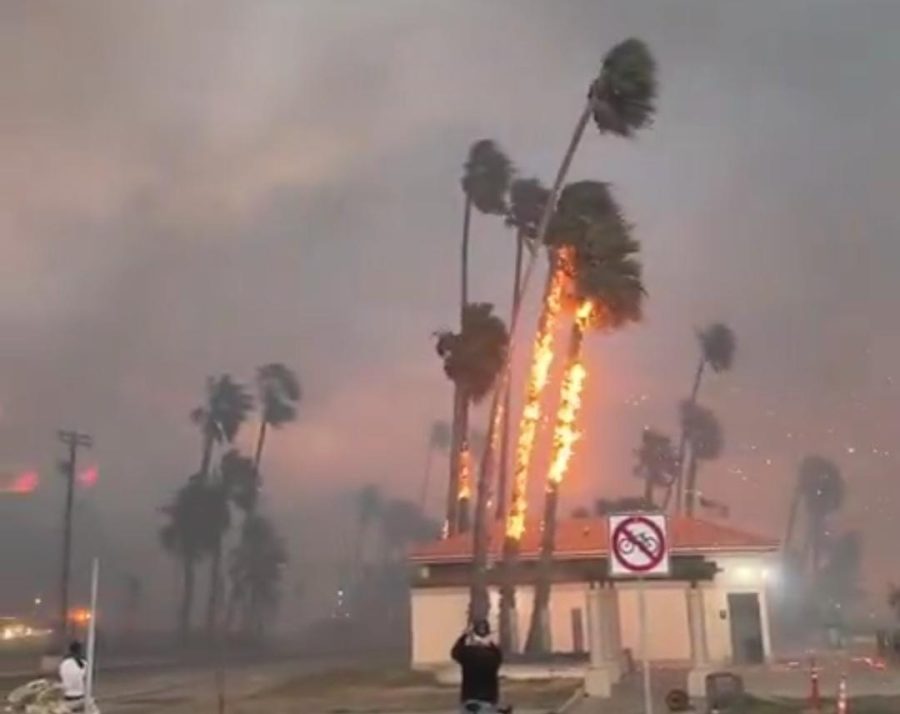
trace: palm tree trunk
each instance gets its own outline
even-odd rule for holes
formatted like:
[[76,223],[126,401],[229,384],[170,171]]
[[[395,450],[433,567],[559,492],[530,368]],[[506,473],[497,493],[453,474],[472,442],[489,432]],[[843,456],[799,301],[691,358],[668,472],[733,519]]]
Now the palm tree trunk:
[[[509,451],[511,432],[511,380],[506,380],[506,386],[504,390],[504,399],[502,433],[499,459],[498,480],[495,518],[499,521],[505,518],[507,507],[509,456]],[[514,278],[510,324],[519,310],[521,277],[523,260],[524,236],[520,230],[516,238],[516,249],[514,269]]]
[[182,644],[186,644],[190,636],[191,612],[192,614],[195,586],[195,580],[194,561],[192,557],[185,555],[182,560],[183,571],[182,594],[178,623],[178,630],[179,638]]
[[254,458],[254,471],[258,480],[259,477],[259,472],[267,431],[268,423],[264,417],[260,424]]
[[[470,602],[469,611],[471,620],[487,619],[490,609],[487,578],[488,557],[490,546],[490,525],[492,521],[488,513],[492,475],[493,455],[498,432],[501,427],[500,418],[489,423],[486,440],[479,467],[473,537],[473,569],[470,592]],[[493,392],[491,413],[497,414],[494,403],[508,390],[501,388]]]
[[516,590],[516,583],[518,572],[518,565],[519,541],[507,535],[504,540],[501,574],[499,613],[499,632],[501,649],[505,653],[512,653],[517,645]]
[[558,506],[558,485],[549,482],[545,496],[543,530],[540,555],[535,586],[534,599],[529,631],[525,646],[525,652],[529,654],[545,654],[550,652],[552,645],[550,633],[549,610],[553,570],[553,555],[555,548],[555,535]]
[[449,474],[446,507],[445,533],[448,537],[454,535],[458,532],[459,514],[458,510],[459,500],[459,471],[461,460],[461,452],[463,440],[463,410],[462,405],[465,400],[465,396],[460,386],[454,386],[454,393],[453,416],[451,430],[451,441],[449,457]]
[[[470,532],[472,524],[471,501],[473,474],[472,469],[472,455],[468,439],[469,427],[469,400],[466,393],[461,405],[460,424],[462,440],[458,463],[458,475],[459,479],[457,497],[457,532],[462,533]],[[462,483],[462,469],[466,469],[466,482]]]
[[206,628],[208,639],[212,642],[217,630],[218,624],[218,618],[219,598],[221,586],[222,539],[220,534],[213,549],[210,567],[209,592],[208,596],[207,611]]
[[[687,444],[687,434],[682,424],[677,454],[678,474],[668,486],[662,509],[666,510],[673,495],[675,496],[675,513],[681,513],[684,505],[684,487],[685,459]],[[688,403],[695,405],[697,399],[706,363],[702,354],[696,371]]]
[[200,477],[205,481],[208,479],[210,470],[214,441],[212,435],[205,432],[202,450],[202,454],[200,472]]
[[[532,615],[525,651],[531,654],[549,653],[552,646],[549,622],[550,622],[549,610],[553,573],[553,558],[555,547],[555,541],[560,481],[552,477],[548,479],[545,499],[544,526]],[[567,376],[580,361],[585,327],[577,317],[571,329],[568,349],[566,371]]]
[[698,461],[693,448],[691,448],[686,477],[685,502],[685,512],[688,517],[692,517],[695,515],[698,495],[697,490],[698,468]]

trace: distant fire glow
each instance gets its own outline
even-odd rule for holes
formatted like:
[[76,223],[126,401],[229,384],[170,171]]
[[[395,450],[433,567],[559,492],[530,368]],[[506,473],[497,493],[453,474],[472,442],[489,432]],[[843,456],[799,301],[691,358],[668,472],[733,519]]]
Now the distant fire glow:
[[506,522],[506,536],[519,541],[524,533],[527,501],[528,474],[534,442],[541,415],[541,397],[549,379],[553,356],[553,340],[556,323],[561,307],[564,273],[561,269],[557,269],[551,279],[551,284],[544,306],[544,319],[534,343],[533,356],[528,379],[525,403],[519,427],[510,511]]
[[27,471],[11,477],[4,477],[0,478],[0,493],[23,495],[31,494],[36,490],[39,484],[39,476],[37,472],[31,471]]
[[77,477],[78,484],[83,487],[89,488],[94,486],[97,483],[99,475],[98,469],[95,465],[80,472]]

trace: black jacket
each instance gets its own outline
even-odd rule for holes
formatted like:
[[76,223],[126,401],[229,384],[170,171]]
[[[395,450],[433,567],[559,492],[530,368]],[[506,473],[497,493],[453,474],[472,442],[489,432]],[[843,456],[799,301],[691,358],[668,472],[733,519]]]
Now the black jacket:
[[453,646],[451,653],[452,658],[461,666],[462,674],[461,701],[477,701],[496,705],[499,700],[499,672],[502,662],[502,654],[497,644],[471,644],[467,642],[467,635],[462,635]]

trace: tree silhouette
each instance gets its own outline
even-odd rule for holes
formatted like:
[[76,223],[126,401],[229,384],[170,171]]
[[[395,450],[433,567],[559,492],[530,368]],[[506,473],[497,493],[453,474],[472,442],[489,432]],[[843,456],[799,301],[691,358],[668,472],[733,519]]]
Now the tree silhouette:
[[826,523],[829,516],[840,508],[843,503],[845,489],[844,482],[839,469],[835,463],[820,455],[811,455],[804,458],[800,465],[793,495],[785,540],[785,546],[790,548],[799,507],[802,503],[806,516],[807,531],[805,544],[801,549],[801,563],[809,563],[814,579],[819,570],[825,538]]
[[209,556],[217,546],[220,532],[228,527],[228,508],[220,488],[208,482],[198,474],[191,477],[188,482],[177,491],[172,501],[160,509],[166,520],[159,533],[161,545],[168,554],[180,561],[182,568],[182,594],[177,627],[180,639],[183,643],[189,640],[195,590],[195,565],[204,558]]
[[256,639],[262,639],[266,622],[271,619],[278,604],[284,567],[287,562],[287,552],[282,538],[273,524],[262,515],[252,513],[243,521],[240,541],[231,554],[229,569],[235,600],[243,604],[243,619],[245,634]]
[[667,487],[677,476],[678,472],[677,456],[671,438],[651,428],[647,428],[643,431],[640,447],[634,451],[636,459],[633,474],[643,481],[644,489],[643,498],[649,503],[654,503],[654,489]]
[[723,446],[723,435],[721,425],[712,411],[692,401],[686,400],[681,404],[681,417],[682,431],[685,435],[688,448],[688,461],[686,469],[686,513],[690,516],[695,515],[699,493],[697,483],[700,462],[716,459],[720,456]]
[[[736,347],[736,339],[732,330],[724,323],[715,323],[697,333],[699,348],[699,360],[688,401],[696,405],[703,377],[708,366],[716,374],[732,369]],[[678,490],[675,496],[675,508],[679,513],[684,507],[684,470],[688,465],[686,459],[687,435],[682,429],[677,454],[678,461],[681,467],[678,477],[666,492],[665,506],[673,494],[673,488]]]
[[279,363],[270,363],[258,368],[256,380],[261,413],[260,423],[253,465],[258,473],[268,428],[278,428],[295,420],[297,415],[297,406],[303,395],[298,378],[288,367]]

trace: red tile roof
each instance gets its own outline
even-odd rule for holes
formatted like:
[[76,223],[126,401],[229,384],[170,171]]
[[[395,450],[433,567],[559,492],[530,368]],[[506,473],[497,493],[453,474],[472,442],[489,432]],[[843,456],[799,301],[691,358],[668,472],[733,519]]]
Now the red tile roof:
[[[668,529],[672,552],[679,554],[722,552],[775,551],[780,545],[777,540],[747,533],[736,529],[702,520],[685,517],[669,517]],[[584,519],[567,519],[557,523],[556,559],[576,559],[608,555],[609,542],[608,523],[606,518],[588,518]],[[471,559],[472,545],[472,534],[463,534],[451,538],[420,545],[414,548],[410,555],[411,560],[418,563],[436,563],[465,562]],[[520,557],[526,559],[538,557],[541,535],[538,527],[532,526],[527,529],[520,546]],[[494,558],[500,557],[503,540],[502,523],[494,526],[491,534],[490,551]]]

